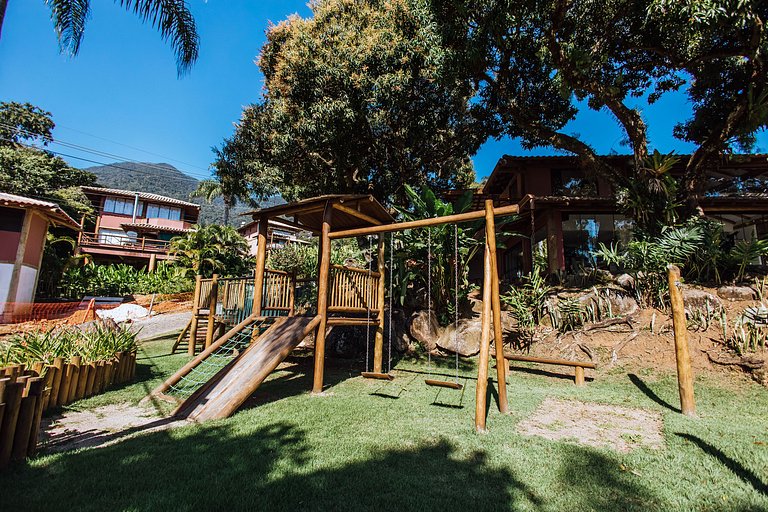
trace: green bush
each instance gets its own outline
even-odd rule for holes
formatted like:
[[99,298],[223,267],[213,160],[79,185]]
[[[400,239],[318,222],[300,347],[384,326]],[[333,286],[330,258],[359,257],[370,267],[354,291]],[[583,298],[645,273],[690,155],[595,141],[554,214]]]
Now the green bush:
[[166,294],[188,292],[194,288],[194,281],[186,276],[187,270],[161,261],[154,272],[148,272],[143,269],[136,269],[125,264],[107,265],[90,264],[80,267],[70,268],[63,273],[61,284],[61,292],[64,297],[79,298],[86,295],[109,296],[121,296],[129,294],[149,294],[153,293]]
[[253,259],[249,253],[248,241],[232,227],[213,224],[206,226],[194,226],[191,231],[182,236],[174,237],[171,241],[169,253],[176,257],[176,265],[186,270],[188,276],[193,277],[198,274],[209,279],[214,274],[218,274],[222,277],[238,277],[251,274],[253,266]]
[[92,327],[83,330],[73,327],[58,328],[46,331],[36,331],[9,336],[0,342],[0,367],[15,364],[24,364],[29,365],[36,362],[52,364],[55,357],[62,357],[69,359],[74,356],[82,356],[83,362],[88,363],[113,357],[117,352],[132,351],[136,349],[136,333],[131,332],[124,328],[113,329],[95,322]]

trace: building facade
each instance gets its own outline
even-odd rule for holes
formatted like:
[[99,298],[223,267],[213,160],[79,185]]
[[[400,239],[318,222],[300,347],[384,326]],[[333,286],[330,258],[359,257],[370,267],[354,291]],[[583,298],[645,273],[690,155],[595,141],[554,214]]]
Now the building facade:
[[[312,234],[298,227],[273,219],[268,220],[267,239],[267,249],[279,248],[284,246],[287,243],[309,243]],[[248,242],[250,254],[255,257],[258,251],[258,221],[253,221],[238,228],[238,232],[245,237]]]
[[25,309],[31,308],[35,296],[48,229],[51,225],[67,227],[76,230],[80,229],[79,224],[63,211],[57,204],[12,194],[0,193],[0,320],[19,314],[23,314]]
[[96,211],[95,225],[92,231],[81,231],[78,242],[78,252],[88,254],[98,261],[105,262],[121,262],[137,266],[145,266],[150,270],[155,269],[156,261],[169,259],[169,247],[171,238],[188,232],[198,221],[201,207],[197,204],[151,193],[93,187],[82,187],[83,191],[91,201]]

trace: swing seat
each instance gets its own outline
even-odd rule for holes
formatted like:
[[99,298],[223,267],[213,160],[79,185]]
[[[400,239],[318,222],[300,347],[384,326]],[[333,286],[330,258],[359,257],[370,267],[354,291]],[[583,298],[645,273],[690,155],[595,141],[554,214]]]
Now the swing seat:
[[386,380],[390,381],[394,379],[394,376],[388,373],[368,372],[361,372],[361,376],[365,378],[371,379]]
[[457,382],[437,380],[425,379],[425,384],[431,386],[449,388],[459,390],[463,388],[463,385]]

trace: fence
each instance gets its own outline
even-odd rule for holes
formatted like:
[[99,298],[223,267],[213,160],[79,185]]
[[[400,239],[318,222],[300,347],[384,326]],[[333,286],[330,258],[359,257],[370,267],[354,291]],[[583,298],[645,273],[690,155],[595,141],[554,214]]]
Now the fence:
[[330,269],[328,312],[353,313],[378,312],[378,287],[380,276],[378,272],[338,265],[332,265]]
[[[4,324],[19,323],[31,321],[63,319],[69,317],[77,311],[86,309],[88,305],[88,301],[80,301],[76,302],[27,303],[13,302],[0,303],[0,324]],[[108,304],[98,304],[96,309],[110,309],[118,306],[119,304],[113,303]]]
[[37,448],[39,432],[43,411],[65,405],[77,400],[102,393],[111,386],[132,380],[136,370],[136,352],[119,352],[112,359],[83,363],[80,356],[73,357],[67,362],[61,357],[55,358],[50,366],[38,361],[29,368],[22,365],[13,365],[0,369],[0,470],[6,468],[11,461],[20,461],[34,454]]

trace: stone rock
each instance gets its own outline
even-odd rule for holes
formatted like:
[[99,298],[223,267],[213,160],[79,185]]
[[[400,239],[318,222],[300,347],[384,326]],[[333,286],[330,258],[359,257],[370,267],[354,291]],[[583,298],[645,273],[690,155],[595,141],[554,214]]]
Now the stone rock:
[[719,308],[722,304],[721,300],[716,296],[703,290],[690,288],[683,288],[682,293],[683,299],[686,307],[691,308],[706,308],[707,303],[709,303],[710,308]]
[[[626,316],[634,314],[640,307],[634,297],[624,290],[613,288],[603,288],[598,290],[601,302],[607,300],[610,302],[611,312],[614,316]],[[578,297],[579,302],[584,306],[588,306],[591,304],[595,306],[600,305],[597,296],[594,290],[589,293]],[[601,306],[603,310],[606,308]]]
[[732,300],[754,300],[756,296],[756,292],[751,287],[743,286],[723,286],[717,289],[717,294],[719,298]]
[[[366,327],[353,326],[345,326],[332,328],[326,338],[326,348],[327,352],[336,356],[344,358],[350,358],[354,357],[359,353],[365,353]],[[370,350],[372,355],[375,329],[372,325],[369,336]]]
[[458,325],[458,329],[454,330],[452,325],[445,329],[437,341],[437,346],[442,349],[449,352],[458,354],[465,357],[473,356],[479,353],[481,342],[481,323],[480,319],[472,319],[468,320],[461,320]]
[[630,275],[625,273],[616,277],[615,280],[616,284],[617,284],[623,288],[628,289],[633,289],[635,286],[635,279]]
[[[408,325],[408,318],[403,310],[393,308],[392,315],[392,327],[391,331],[392,339],[392,350],[402,353],[407,352],[410,347],[410,339]],[[388,347],[389,321],[389,310],[385,309],[384,344],[384,352],[387,353]]]
[[441,329],[433,310],[429,316],[427,311],[422,310],[415,312],[411,315],[410,321],[409,332],[412,338],[418,342],[422,347],[429,351],[434,350],[437,345],[437,341],[441,333]]

